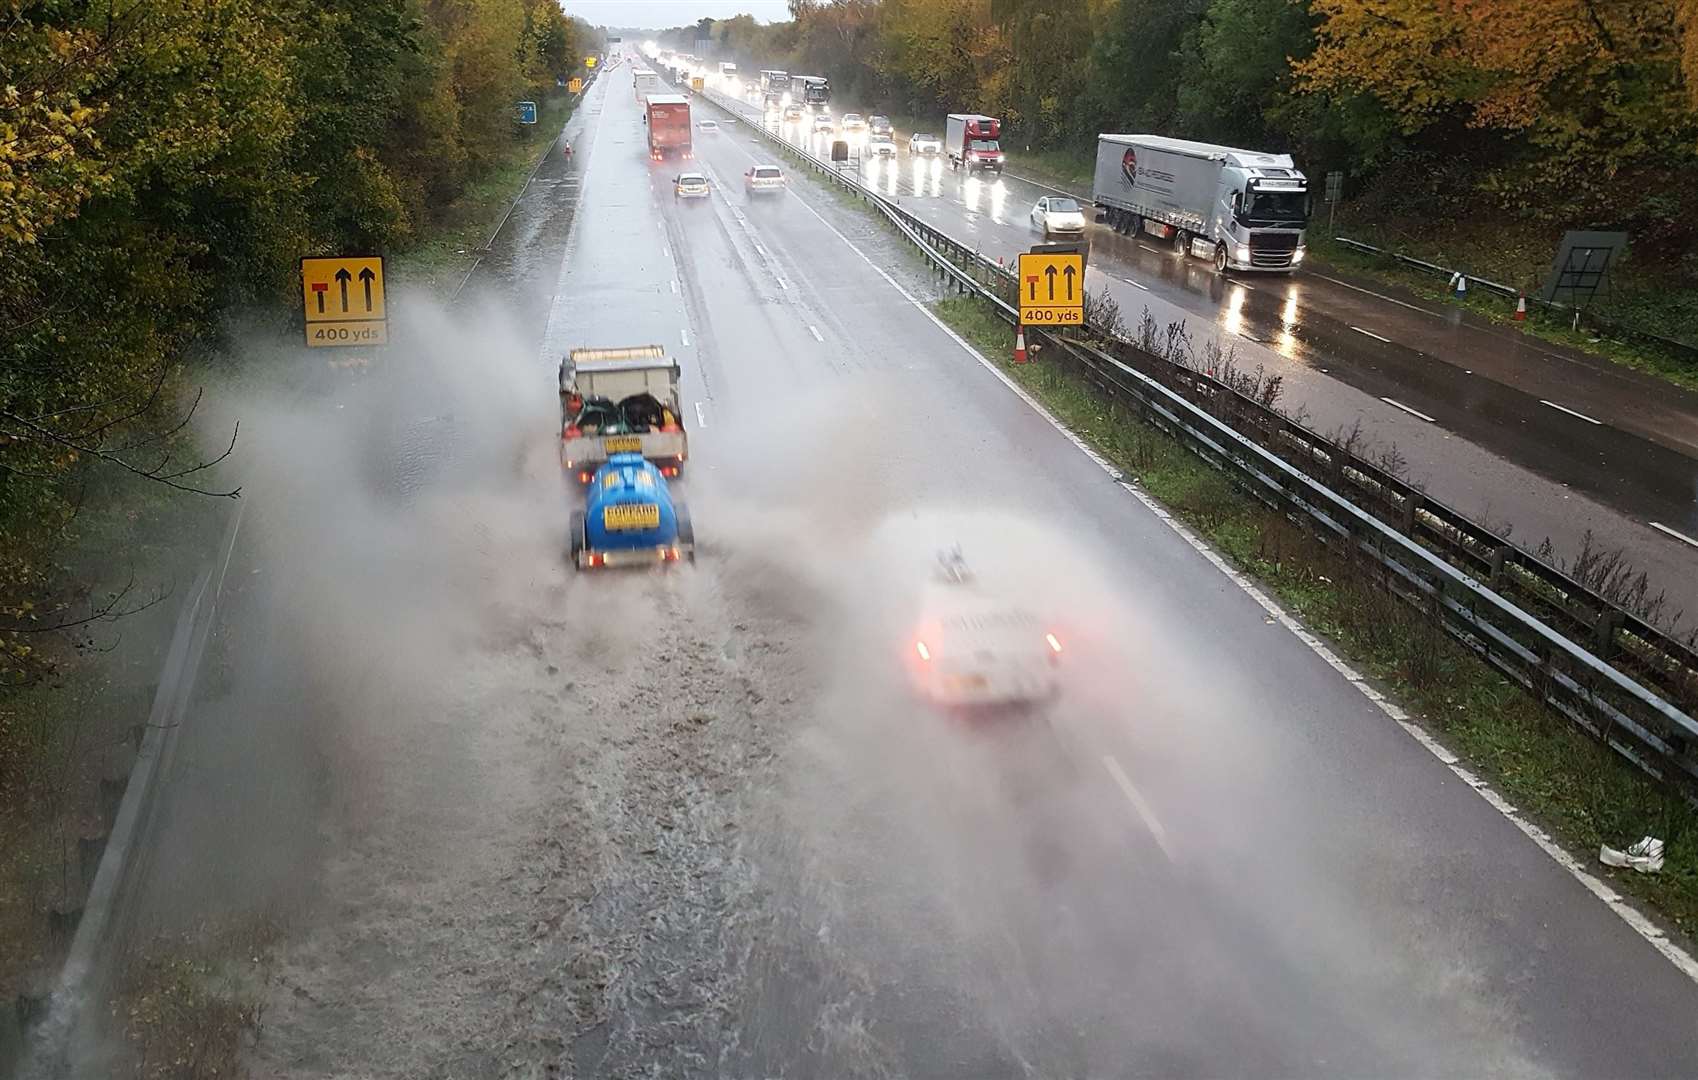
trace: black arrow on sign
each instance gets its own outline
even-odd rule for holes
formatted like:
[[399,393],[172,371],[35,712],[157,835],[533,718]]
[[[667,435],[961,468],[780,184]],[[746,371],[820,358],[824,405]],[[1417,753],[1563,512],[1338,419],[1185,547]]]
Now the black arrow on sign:
[[1066,279],[1066,300],[1071,301],[1074,296],[1074,279],[1076,272],[1075,268],[1071,265],[1067,265],[1063,272]]
[[1044,273],[1047,277],[1048,293],[1048,299],[1052,302],[1055,298],[1054,282],[1057,271],[1054,266],[1050,265],[1045,268]]
[[340,293],[342,308],[343,313],[349,312],[348,284],[352,276],[345,267],[338,270],[334,276],[340,287]]
[[372,283],[376,275],[368,266],[362,269],[358,275],[364,286],[365,311],[369,312],[373,311]]

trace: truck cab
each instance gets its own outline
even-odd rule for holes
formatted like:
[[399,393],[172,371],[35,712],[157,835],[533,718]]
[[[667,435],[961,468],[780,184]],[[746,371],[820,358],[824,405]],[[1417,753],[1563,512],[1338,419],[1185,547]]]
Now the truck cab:
[[962,169],[970,173],[975,170],[1003,172],[1004,156],[1000,147],[1000,119],[979,114],[948,114],[946,121],[946,151],[952,168]]

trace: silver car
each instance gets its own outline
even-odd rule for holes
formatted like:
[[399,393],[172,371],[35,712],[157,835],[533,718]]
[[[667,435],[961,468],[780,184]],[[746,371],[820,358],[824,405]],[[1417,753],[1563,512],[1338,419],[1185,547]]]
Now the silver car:
[[909,141],[909,150],[911,155],[935,155],[942,152],[942,140],[933,133],[916,133],[912,134]]

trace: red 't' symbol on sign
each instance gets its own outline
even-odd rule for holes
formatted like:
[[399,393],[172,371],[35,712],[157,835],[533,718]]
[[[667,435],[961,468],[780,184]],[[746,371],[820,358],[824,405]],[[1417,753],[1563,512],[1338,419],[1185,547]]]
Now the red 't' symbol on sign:
[[322,282],[312,282],[311,287],[312,291],[317,294],[317,304],[319,313],[324,313],[325,309],[325,294],[329,284]]

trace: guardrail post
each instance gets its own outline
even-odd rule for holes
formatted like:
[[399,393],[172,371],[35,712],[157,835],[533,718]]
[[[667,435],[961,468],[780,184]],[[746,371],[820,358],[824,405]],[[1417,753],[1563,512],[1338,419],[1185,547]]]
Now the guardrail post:
[[1493,549],[1490,557],[1489,570],[1489,584],[1493,591],[1502,593],[1502,586],[1505,575],[1505,562],[1510,549],[1502,545]]
[[1609,661],[1618,651],[1616,633],[1623,624],[1623,613],[1612,608],[1601,611],[1594,624],[1594,653],[1602,660]]
[[1401,527],[1404,534],[1410,536],[1414,534],[1417,516],[1422,500],[1418,494],[1411,493],[1405,497],[1402,509],[1402,516]]

